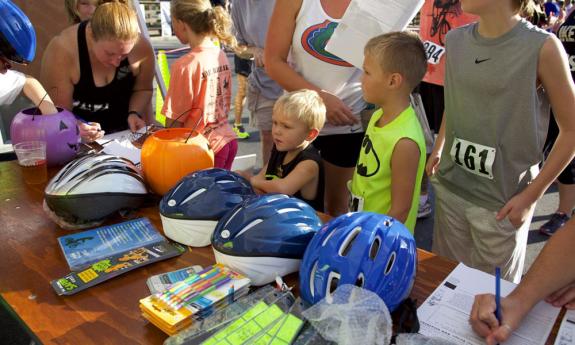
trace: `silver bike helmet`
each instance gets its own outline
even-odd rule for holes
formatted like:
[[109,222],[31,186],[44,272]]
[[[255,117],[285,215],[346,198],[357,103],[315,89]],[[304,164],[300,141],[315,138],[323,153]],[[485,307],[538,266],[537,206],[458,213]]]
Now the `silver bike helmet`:
[[45,190],[45,200],[44,207],[51,219],[64,228],[75,229],[90,227],[101,224],[107,217],[118,211],[135,209],[139,207],[145,199],[148,192],[143,179],[139,171],[130,161],[112,155],[102,154],[90,154],[76,159],[62,168],[55,177],[50,180]]

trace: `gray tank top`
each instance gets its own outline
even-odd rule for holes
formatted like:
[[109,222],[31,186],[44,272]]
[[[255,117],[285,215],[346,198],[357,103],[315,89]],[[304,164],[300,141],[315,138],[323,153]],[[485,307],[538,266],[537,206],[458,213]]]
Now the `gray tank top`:
[[446,60],[445,87],[446,139],[437,178],[452,192],[486,209],[498,210],[513,196],[524,189],[538,172],[537,164],[542,160],[542,151],[549,121],[549,104],[543,88],[537,85],[537,70],[540,50],[550,34],[523,20],[511,30],[498,38],[490,39],[479,36],[476,23],[450,31],[446,38]]

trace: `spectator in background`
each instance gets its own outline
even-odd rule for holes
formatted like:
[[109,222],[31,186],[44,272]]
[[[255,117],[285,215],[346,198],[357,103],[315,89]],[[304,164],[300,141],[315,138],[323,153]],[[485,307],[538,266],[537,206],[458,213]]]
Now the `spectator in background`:
[[65,7],[70,23],[76,24],[87,20],[91,18],[98,4],[98,0],[64,0]]
[[214,153],[214,166],[218,168],[230,169],[238,149],[236,136],[228,122],[228,112],[230,108],[232,79],[228,60],[224,51],[214,44],[215,39],[233,49],[236,49],[236,40],[231,31],[232,21],[226,10],[218,6],[213,7],[208,0],[172,0],[171,11],[174,32],[181,43],[189,45],[191,50],[172,64],[170,84],[162,112],[168,118],[167,125],[195,129],[207,138]]
[[272,113],[275,102],[283,93],[282,87],[269,77],[265,69],[264,48],[269,23],[275,4],[275,0],[234,0],[231,11],[236,37],[240,46],[244,48],[241,56],[252,58],[251,65],[251,73],[248,80],[247,91],[247,102],[250,113],[250,123],[259,130],[260,134],[262,165],[266,165],[271,154],[273,142],[271,133],[272,125]]
[[313,144],[320,152],[325,167],[325,211],[335,217],[348,211],[348,194],[347,183],[352,177],[361,148],[364,132],[360,119],[361,112],[366,109],[366,103],[363,99],[360,79],[362,71],[324,49],[351,0],[277,0],[269,27],[265,50],[265,66],[268,73],[278,84],[288,91],[303,89],[315,90],[320,94],[327,108],[327,122],[320,134]]

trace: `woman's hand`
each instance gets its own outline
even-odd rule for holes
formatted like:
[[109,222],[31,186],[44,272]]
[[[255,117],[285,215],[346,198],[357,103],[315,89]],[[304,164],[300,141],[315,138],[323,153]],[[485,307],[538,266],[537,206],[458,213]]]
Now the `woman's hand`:
[[131,132],[135,132],[142,128],[143,128],[147,127],[145,122],[142,118],[135,114],[130,114],[127,119],[129,127]]
[[336,96],[326,91],[322,91],[319,93],[325,104],[327,112],[326,113],[326,119],[328,123],[338,126],[352,125],[359,122],[359,119],[353,115],[351,110],[348,106],[343,103],[343,101]]
[[105,133],[101,128],[99,123],[91,122],[87,123],[82,121],[76,121],[80,132],[81,139],[85,142],[92,142],[102,138]]

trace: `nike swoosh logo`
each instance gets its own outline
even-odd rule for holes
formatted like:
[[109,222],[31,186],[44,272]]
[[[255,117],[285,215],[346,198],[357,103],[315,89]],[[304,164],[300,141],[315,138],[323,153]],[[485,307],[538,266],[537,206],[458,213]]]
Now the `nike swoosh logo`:
[[492,58],[482,59],[481,60],[477,58],[475,60],[475,64],[479,64],[486,61],[490,60]]

